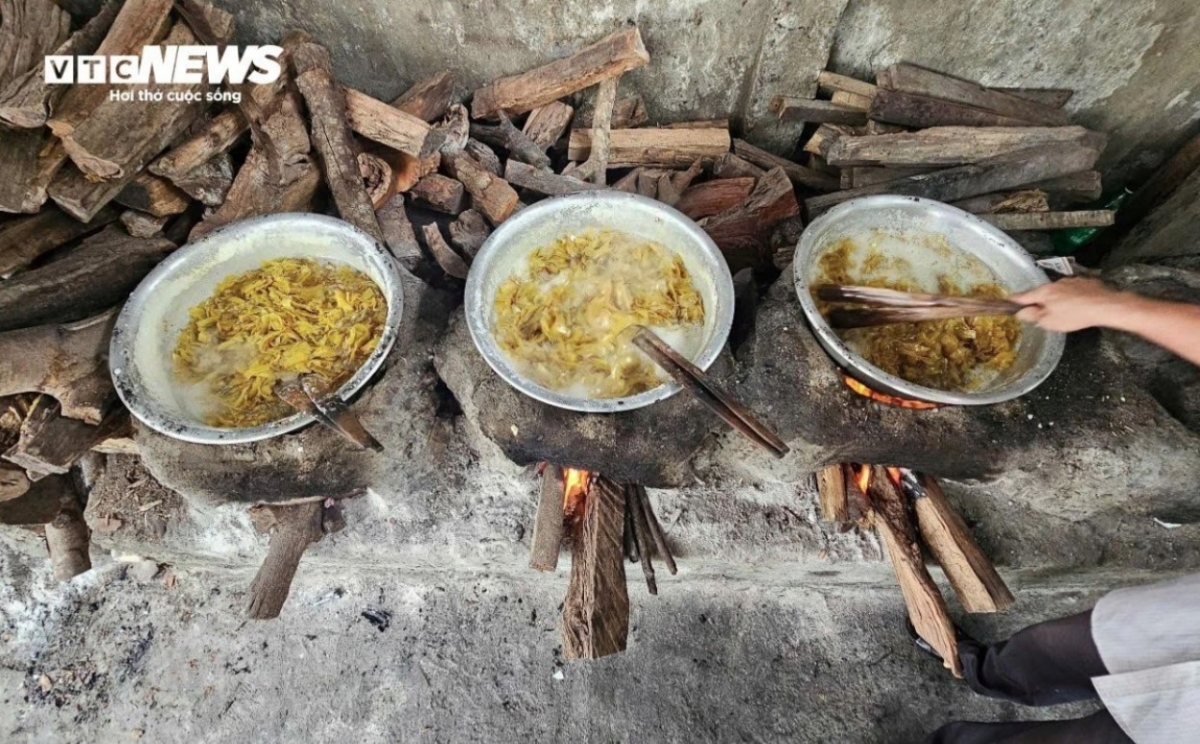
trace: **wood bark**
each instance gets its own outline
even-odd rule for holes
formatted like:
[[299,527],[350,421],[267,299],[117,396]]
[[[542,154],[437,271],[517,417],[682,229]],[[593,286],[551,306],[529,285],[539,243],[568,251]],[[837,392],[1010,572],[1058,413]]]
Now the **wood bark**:
[[997,128],[993,127],[936,127],[914,132],[864,137],[839,137],[829,148],[825,156],[830,165],[841,167],[852,166],[880,166],[931,167],[969,164],[1042,144],[1091,144],[1098,150],[1103,150],[1104,137],[1082,127],[1058,127]]
[[124,228],[134,238],[151,238],[160,235],[169,218],[167,216],[157,217],[133,209],[122,212],[119,219]]
[[512,185],[548,196],[558,196],[592,190],[605,189],[605,186],[587,182],[571,176],[561,175],[539,169],[511,158],[506,164],[504,174],[506,181]]
[[444,116],[452,101],[455,79],[454,73],[448,71],[443,71],[418,82],[390,103],[391,106],[405,113],[429,123],[439,120]]
[[458,215],[465,207],[466,197],[464,185],[458,180],[439,174],[432,174],[421,179],[409,192],[409,196],[413,199],[414,204],[447,214]]
[[6,130],[0,127],[0,173],[5,174],[0,180],[0,212],[23,213],[36,213],[48,199],[47,191],[51,181],[66,158],[65,153],[52,135],[41,129],[17,130]]
[[346,114],[351,130],[366,138],[421,159],[429,156],[439,149],[444,138],[423,120],[353,89],[345,88]]
[[805,167],[786,159],[777,156],[742,140],[738,139],[733,141],[734,154],[750,163],[767,170],[781,167],[789,179],[798,185],[821,191],[832,191],[837,189],[839,185],[838,180],[830,176]]
[[980,127],[1027,127],[1036,124],[1028,120],[1005,116],[965,105],[930,97],[895,91],[880,89],[872,100],[868,114],[871,119],[912,127],[967,126]]
[[42,0],[0,0],[0,91],[4,89],[34,67],[40,70],[43,59],[66,41],[69,33],[71,20],[68,13],[56,5]]
[[115,203],[159,217],[183,213],[188,208],[190,201],[187,194],[175,186],[165,178],[142,172],[130,181],[113,199]]
[[[686,167],[699,158],[709,163],[729,151],[731,141],[728,130],[719,128],[672,129],[658,128],[615,129],[610,132],[608,168],[626,167],[644,165],[678,168]],[[583,161],[588,157],[592,144],[592,129],[572,129],[568,144],[568,158],[575,161]]]
[[590,144],[586,161],[579,166],[578,178],[600,185],[605,184],[610,152],[611,123],[620,77],[615,76],[604,80],[599,84],[596,96],[592,127],[590,131]]
[[810,219],[839,203],[861,196],[887,193],[922,197],[949,202],[981,194],[1021,187],[1034,182],[1092,168],[1098,156],[1097,150],[1081,145],[1063,144],[1059,145],[1044,145],[1003,155],[974,164],[965,165],[874,185],[808,198],[804,203]]
[[529,139],[543,149],[549,148],[563,136],[570,124],[574,114],[573,107],[560,101],[553,101],[531,111],[523,127],[522,131]]
[[302,556],[309,546],[323,537],[323,506],[320,500],[288,505],[260,505],[251,508],[251,515],[262,532],[271,531],[268,553],[250,586],[247,616],[252,619],[272,619],[278,617],[290,591],[290,587]]
[[1037,103],[1026,98],[987,88],[976,83],[958,78],[905,62],[900,62],[879,71],[876,76],[877,84],[888,91],[896,91],[948,101],[1035,125],[1061,126],[1067,123],[1067,115],[1060,108]]
[[625,506],[621,488],[604,488],[593,486],[587,494],[582,517],[573,540],[571,578],[563,606],[563,654],[567,659],[596,659],[625,650],[627,643],[629,606],[624,567],[622,542]]
[[17,498],[26,493],[30,489],[31,483],[24,470],[15,466],[0,464],[0,502],[8,501]]
[[676,206],[683,194],[690,186],[693,180],[702,173],[702,161],[698,158],[686,171],[667,173],[660,177],[657,192],[658,200],[669,206]]
[[499,112],[499,125],[471,124],[470,129],[471,136],[490,145],[507,149],[510,159],[516,159],[544,170],[550,170],[551,162],[541,146],[515,127],[505,113]]
[[552,464],[547,464],[543,472],[538,504],[533,527],[530,548],[530,567],[537,571],[554,572],[557,567],[564,531],[564,484],[561,468]]
[[757,179],[752,177],[722,178],[691,186],[683,194],[675,207],[689,217],[695,220],[725,212],[738,206],[749,196],[755,185]]
[[384,238],[385,244],[400,264],[410,272],[415,272],[423,261],[424,256],[406,212],[404,195],[395,193],[376,213]]
[[636,193],[637,189],[638,179],[642,170],[641,168],[634,168],[611,185],[612,189],[629,193]]
[[434,126],[434,131],[442,136],[442,142],[439,148],[440,153],[457,152],[462,151],[466,146],[470,137],[470,120],[466,107],[459,104],[453,104],[449,109],[443,120]]
[[765,175],[766,170],[732,153],[725,153],[716,160],[713,169],[714,176],[719,179],[738,178],[743,178],[747,177],[757,179]]
[[820,156],[827,159],[827,153],[834,143],[842,136],[861,136],[866,134],[866,127],[854,127],[838,124],[826,123],[820,125],[813,133],[804,145],[803,150],[811,155]]
[[758,181],[749,196],[735,208],[709,218],[703,228],[723,252],[733,271],[756,266],[763,258],[760,253],[774,225],[784,219],[798,214],[799,210],[792,184],[781,167],[772,169]]
[[468,258],[473,259],[489,236],[492,230],[483,215],[473,209],[468,209],[461,213],[456,220],[449,225],[450,241]]
[[1062,212],[1004,213],[979,215],[985,220],[1002,230],[1010,231],[1067,229],[1083,227],[1104,227],[1114,224],[1115,213],[1110,210],[1082,210],[1084,211]]
[[374,210],[381,208],[396,192],[395,175],[391,166],[386,160],[370,153],[360,152],[357,156],[357,161],[359,172],[368,198]]
[[443,166],[451,176],[461,182],[472,198],[472,206],[483,214],[494,226],[498,225],[510,216],[516,208],[519,198],[516,192],[505,180],[486,171],[472,158],[464,153],[443,153]]
[[769,105],[769,110],[781,120],[821,123],[833,123],[858,126],[866,124],[867,118],[866,112],[840,106],[830,101],[782,96],[774,96]]
[[67,325],[45,325],[0,334],[0,397],[22,393],[36,392],[50,395],[58,401],[63,415],[95,425],[100,424],[115,394],[107,362],[109,340],[116,313],[110,312],[85,321]]
[[1029,188],[1039,189],[1055,196],[1058,200],[1066,202],[1090,202],[1099,199],[1103,192],[1101,175],[1099,171],[1091,170],[1029,184]]
[[422,229],[426,246],[442,270],[448,275],[464,281],[468,277],[469,268],[465,261],[447,243],[437,223],[428,223]]
[[498,111],[505,111],[512,115],[523,113],[647,64],[650,60],[636,26],[618,31],[566,58],[557,60],[522,74],[498,79],[476,91],[473,97],[471,111],[473,119],[491,119]]
[[480,166],[490,173],[497,176],[501,176],[503,172],[503,168],[500,159],[492,149],[485,144],[473,138],[469,138],[464,148],[464,152],[480,164]]
[[851,166],[841,169],[841,185],[843,189],[873,185],[911,176],[932,172],[935,168],[911,167],[887,167]]
[[225,201],[232,186],[234,175],[232,159],[228,153],[221,153],[198,167],[175,179],[173,184],[188,196],[209,207],[220,207]]
[[179,180],[219,155],[229,151],[249,129],[249,124],[239,109],[228,109],[211,118],[200,130],[177,145],[148,166],[150,172],[173,181]]
[[118,213],[113,209],[103,209],[89,222],[80,222],[55,207],[47,207],[36,214],[20,218],[0,226],[0,276],[4,276],[31,263],[42,255],[73,240],[98,230],[117,219]]
[[928,476],[921,476],[920,481],[925,495],[915,500],[915,510],[921,536],[942,568],[965,610],[970,613],[988,613],[1003,612],[1012,606],[1014,597],[992,563],[979,547],[965,522],[949,503],[936,480]]

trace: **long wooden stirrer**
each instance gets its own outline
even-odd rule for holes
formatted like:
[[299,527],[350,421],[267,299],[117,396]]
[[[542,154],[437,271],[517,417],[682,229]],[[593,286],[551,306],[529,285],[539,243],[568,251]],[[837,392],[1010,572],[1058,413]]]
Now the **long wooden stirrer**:
[[836,308],[829,311],[826,318],[832,328],[855,328],[898,323],[976,316],[1014,315],[1027,306],[1004,299],[954,296],[905,292],[879,288],[843,285],[821,285],[816,288],[816,297],[822,301],[852,303],[865,306],[861,308]]

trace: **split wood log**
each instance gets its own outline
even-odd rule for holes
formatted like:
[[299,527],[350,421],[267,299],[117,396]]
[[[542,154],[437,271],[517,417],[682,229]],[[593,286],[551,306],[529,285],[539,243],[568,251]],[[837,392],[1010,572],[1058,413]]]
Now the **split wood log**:
[[174,180],[176,187],[205,206],[218,207],[223,204],[232,186],[234,175],[232,159],[228,153],[221,153],[196,168]]
[[826,157],[829,149],[838,138],[844,136],[861,136],[866,133],[866,127],[853,127],[845,125],[827,123],[819,126],[813,133],[805,144],[803,150],[812,155],[818,155],[822,157]]
[[965,522],[949,503],[936,480],[928,475],[922,475],[919,480],[924,494],[915,495],[915,510],[921,537],[942,568],[965,610],[970,613],[988,613],[1003,612],[1012,606],[1014,597],[992,563],[979,547]]
[[391,106],[405,113],[429,123],[439,120],[444,116],[452,101],[455,79],[454,74],[449,71],[442,71],[416,83],[390,103]]
[[465,207],[466,197],[464,185],[459,181],[437,173],[422,178],[409,192],[409,196],[413,199],[414,204],[447,214],[458,215]]
[[636,193],[638,183],[638,179],[642,171],[640,167],[631,170],[612,184],[611,189],[628,193]]
[[857,94],[844,91],[838,91],[833,94],[831,101],[835,106],[862,112],[865,114],[870,108],[872,97],[864,96]]
[[614,76],[599,83],[594,106],[593,125],[590,131],[590,145],[586,161],[579,166],[577,173],[570,173],[581,179],[601,185],[605,184],[610,151],[610,140],[611,122],[620,76]]
[[113,199],[115,203],[150,214],[157,217],[168,216],[185,212],[190,203],[188,195],[164,178],[143,172],[132,179]]
[[[1025,98],[985,87],[973,82],[941,73],[906,62],[900,62],[877,72],[876,81],[880,88],[951,102],[1033,125],[1061,126],[1067,123],[1066,113],[1059,108],[1040,104]],[[930,126],[918,123],[913,126]]]
[[114,406],[97,426],[61,415],[61,405],[48,395],[38,398],[22,425],[18,441],[3,454],[3,458],[38,476],[67,473],[73,464],[96,444],[117,430],[129,420],[128,411],[120,406]]
[[861,134],[868,135],[876,135],[900,133],[910,131],[907,127],[874,120],[870,120],[862,130]]
[[[642,100],[639,94],[620,98],[615,103],[610,125],[611,129],[623,129],[639,127],[647,123],[649,119]],[[593,123],[594,109],[594,98],[578,111],[573,125],[578,128],[591,128]]]
[[[68,86],[47,83],[41,56],[24,73],[12,79],[4,73],[0,73],[0,125],[16,128],[36,128],[45,125],[50,110],[67,90]],[[114,0],[106,3],[87,23],[56,48],[45,53],[60,56],[80,56],[93,54],[109,30],[122,4]],[[57,30],[54,23],[44,25],[44,33],[38,36],[42,39]],[[36,2],[48,12],[53,13],[58,9],[48,3]],[[0,60],[5,59],[4,42],[0,41]],[[64,11],[58,11],[65,17],[69,26],[70,18]],[[0,18],[8,14],[0,9]]]
[[849,511],[845,472],[842,464],[835,464],[818,471],[816,475],[822,518],[826,521],[842,524],[849,520]]
[[917,632],[942,658],[944,666],[957,677],[962,677],[961,663],[958,657],[955,630],[944,599],[925,566],[921,548],[904,499],[897,487],[892,483],[883,467],[875,466],[868,495],[874,514],[874,524],[883,542],[896,575],[911,620]]
[[36,66],[40,70],[45,56],[50,54],[68,39],[71,21],[70,15],[57,5],[39,0],[0,0],[0,91]]
[[366,138],[421,159],[428,157],[440,148],[444,138],[423,120],[351,88],[345,88],[346,114],[351,130]]
[[82,500],[73,486],[69,488],[64,484],[58,513],[45,527],[47,547],[56,581],[65,582],[91,569],[90,550],[90,541],[91,531],[85,520]]
[[1054,108],[1062,108],[1074,95],[1074,89],[1040,88],[1010,87],[989,87],[988,90],[1008,94],[1031,101],[1035,103]]
[[[727,129],[712,127],[671,129],[663,128],[615,129],[610,132],[608,168],[627,167],[640,165],[661,166],[671,168],[687,167],[698,158],[709,163],[730,150],[730,137]],[[573,129],[568,140],[568,159],[580,162],[589,156],[592,144],[592,129]]]
[[65,152],[49,132],[41,129],[19,130],[7,130],[0,127],[0,171],[4,176],[0,181],[0,212],[23,213],[36,213],[48,199],[48,186],[66,158]]
[[858,126],[867,124],[866,112],[845,107],[830,101],[782,96],[775,96],[769,104],[769,110],[781,120],[822,123],[832,123]]
[[391,166],[388,162],[379,156],[364,152],[360,152],[357,156],[359,171],[368,198],[374,210],[381,208],[396,192],[396,184],[395,175]]
[[1102,194],[1102,179],[1099,171],[1092,170],[1037,182],[1028,186],[1052,194],[1060,200],[1068,202],[1090,202],[1100,198]]
[[434,131],[441,135],[443,140],[439,148],[440,153],[459,152],[465,149],[470,136],[470,124],[469,117],[466,107],[458,104],[449,107],[447,114],[441,122],[434,126]]
[[465,281],[469,272],[469,268],[466,262],[449,246],[436,222],[432,222],[423,226],[422,230],[426,245],[437,263],[447,275]]
[[677,205],[682,195],[690,186],[693,180],[701,174],[703,169],[701,160],[697,159],[686,171],[678,172],[669,172],[660,176],[657,192],[657,199],[663,203],[673,207]]
[[755,186],[756,179],[751,177],[722,178],[691,186],[685,191],[675,207],[693,220],[697,220],[733,209],[747,199]]
[[498,111],[505,111],[511,115],[523,113],[647,64],[649,57],[637,27],[630,27],[614,33],[568,57],[547,64],[522,74],[498,79],[479,89],[474,94],[471,106],[472,117],[478,119],[492,118]]
[[874,94],[877,88],[874,84],[828,71],[823,71],[818,74],[817,84],[820,89],[830,93],[847,92],[870,98]]
[[600,486],[598,481],[608,480],[598,475],[586,495],[582,516],[572,543],[572,563],[569,587],[563,605],[563,654],[566,659],[596,659],[625,650],[627,644],[629,607],[623,558],[624,499],[622,488],[611,483]]
[[39,257],[73,240],[98,230],[115,220],[119,214],[113,209],[103,209],[89,222],[81,222],[52,206],[43,209],[36,214],[16,219],[0,226],[0,276],[8,275],[15,270],[27,266]]
[[482,214],[472,208],[461,213],[456,220],[449,225],[450,240],[468,258],[473,259],[491,233],[491,228]]
[[443,166],[449,174],[462,183],[466,190],[472,196],[472,207],[481,212],[494,226],[498,225],[510,216],[516,208],[519,198],[516,192],[505,180],[486,171],[474,159],[462,152],[455,153],[443,153]]
[[1102,151],[1104,143],[1104,135],[1076,126],[1062,127],[991,128],[985,127],[935,127],[915,132],[863,137],[839,137],[824,154],[829,164],[840,167],[853,166],[886,166],[931,167],[969,164],[1042,144],[1085,144]]
[[58,261],[18,275],[0,284],[0,332],[48,323],[80,320],[123,301],[147,273],[176,246],[166,238],[144,239],[134,238],[115,226],[111,226],[87,239],[76,249]]
[[516,159],[544,170],[550,170],[551,162],[541,146],[515,127],[504,112],[498,112],[499,124],[494,126],[478,124],[472,124],[470,128],[471,136],[483,142],[496,147],[502,147],[508,151],[510,159]]
[[124,210],[119,218],[126,231],[134,238],[150,238],[160,235],[169,218],[166,216],[158,217],[136,210]]
[[295,83],[305,101],[310,116],[311,138],[339,215],[346,221],[382,243],[383,237],[374,212],[375,206],[367,192],[358,160],[358,152],[347,121],[347,105],[346,98],[333,75],[331,58],[327,49],[312,39],[293,34],[289,50],[291,63],[295,73]]
[[1038,181],[1089,169],[1095,164],[1098,154],[1095,149],[1076,144],[1038,146],[992,158],[975,164],[965,165],[865,187],[812,197],[804,201],[810,219],[835,205],[856,197],[878,194],[896,194],[921,197],[950,202],[976,195],[1020,187]]
[[987,214],[979,215],[985,220],[1001,230],[1012,231],[1066,229],[1084,227],[1102,227],[1114,224],[1115,213],[1110,210],[1084,210],[1069,212],[1047,212]]
[[151,163],[148,168],[150,172],[175,182],[189,174],[217,156],[228,152],[250,128],[244,115],[238,109],[228,109],[210,119],[202,128]]
[[656,172],[649,169],[642,168],[638,168],[637,190],[640,195],[652,198],[656,198],[657,194],[659,176]]
[[837,179],[777,156],[737,138],[733,143],[734,154],[759,167],[766,169],[782,168],[789,179],[798,185],[821,191],[832,191],[838,189],[839,183]]
[[552,572],[556,570],[559,558],[564,531],[564,484],[561,467],[548,463],[544,469],[530,545],[530,567],[537,571]]
[[543,149],[549,148],[561,138],[570,125],[574,112],[573,107],[561,101],[553,101],[531,111],[525,122],[522,131],[529,139]]
[[558,196],[592,190],[605,189],[605,186],[587,182],[571,176],[555,174],[551,171],[540,170],[532,166],[510,158],[506,164],[504,174],[506,181],[513,185],[547,196]]
[[64,502],[78,498],[72,475],[54,475],[33,482],[25,493],[8,500],[0,500],[0,525],[36,527],[48,524],[54,520],[62,510]]
[[733,272],[757,266],[764,258],[760,253],[775,224],[787,218],[798,214],[799,210],[792,184],[782,168],[776,167],[767,172],[757,183],[747,198],[736,207],[709,218],[703,228],[722,251]]
[[1026,119],[1009,117],[965,105],[930,97],[890,90],[880,89],[872,100],[868,115],[871,119],[913,127],[965,126],[982,127],[1027,127],[1036,124]]
[[249,510],[251,519],[260,534],[271,534],[268,553],[250,586],[247,616],[252,619],[272,619],[278,617],[290,591],[290,587],[302,556],[310,544],[318,542],[326,532],[325,508],[320,499],[291,504],[259,504]]
[[473,138],[468,138],[463,151],[477,162],[487,171],[497,176],[501,176],[503,172],[503,168],[500,159],[492,149],[485,144]]
[[37,392],[52,396],[60,403],[62,415],[99,426],[115,395],[107,360],[109,341],[116,314],[112,311],[81,322],[65,325],[45,325],[0,334],[0,396]]
[[843,189],[867,186],[931,172],[937,168],[909,167],[888,167],[850,166],[841,169],[841,185]]
[[953,202],[952,206],[974,214],[984,215],[1002,212],[1045,212],[1049,210],[1046,192],[1034,189],[1013,192],[1000,192],[981,195]]
[[400,264],[411,273],[415,273],[424,260],[424,256],[406,212],[404,195],[395,193],[376,213],[384,238],[385,244]]
[[725,153],[716,160],[713,167],[714,176],[719,179],[749,177],[755,179],[760,178],[765,174],[766,170],[732,153]]

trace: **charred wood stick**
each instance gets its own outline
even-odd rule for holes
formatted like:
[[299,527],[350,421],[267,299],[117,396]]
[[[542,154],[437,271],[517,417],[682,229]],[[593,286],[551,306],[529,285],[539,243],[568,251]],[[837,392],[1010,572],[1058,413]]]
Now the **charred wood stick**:
[[40,268],[20,274],[0,284],[0,331],[51,323],[79,320],[121,302],[151,269],[176,247],[166,238],[136,239],[116,227],[110,227],[86,240],[81,246],[63,258]]
[[574,108],[560,101],[554,101],[532,110],[527,118],[522,130],[529,139],[544,150],[550,147],[561,138],[570,124],[574,113]]
[[1105,136],[1078,126],[1010,128],[1012,127],[933,127],[919,131],[866,137],[846,136],[838,137],[824,153],[828,163],[837,167],[860,166],[940,167],[974,163],[1040,145],[1053,144],[1088,145],[1099,151],[1103,149]]
[[503,110],[511,114],[519,114],[550,103],[565,96],[642,66],[650,61],[637,28],[633,27],[618,31],[566,58],[557,60],[522,74],[498,79],[474,92],[471,113],[475,119],[488,119]]
[[1114,224],[1115,214],[1112,210],[1083,210],[1085,211],[987,214],[979,216],[1001,230],[1045,230],[1066,229],[1082,227],[1102,227]]
[[469,209],[461,213],[456,220],[449,225],[450,240],[468,258],[473,259],[489,236],[492,230],[484,217],[477,210]]
[[428,157],[439,149],[443,143],[444,137],[423,120],[351,88],[346,88],[344,92],[346,105],[346,116],[352,131],[366,138],[421,159]]
[[89,223],[80,222],[54,207],[48,207],[33,215],[19,218],[0,226],[0,276],[4,276],[31,263],[42,255],[72,240],[100,229],[118,218],[116,209],[102,209]]
[[[710,163],[729,150],[731,140],[727,129],[715,127],[670,129],[665,128],[621,129],[610,130],[608,168],[644,165],[677,168],[687,167],[698,158]],[[591,129],[573,129],[568,140],[568,159],[582,162],[590,155],[593,134]]]
[[537,509],[531,537],[530,554],[530,567],[537,571],[554,572],[557,567],[564,531],[564,483],[561,468],[548,462],[543,473]]
[[811,218],[842,202],[861,196],[880,194],[896,194],[921,197],[950,202],[981,194],[1020,187],[1038,181],[1090,169],[1098,157],[1096,149],[1081,145],[1064,144],[1060,145],[1043,145],[1003,155],[974,164],[965,165],[870,186],[805,199],[805,206]]
[[867,121],[866,112],[838,105],[834,102],[829,101],[781,96],[775,96],[769,104],[769,110],[781,120],[852,125],[857,126],[865,125]]
[[764,169],[782,168],[787,177],[796,184],[821,191],[830,191],[835,190],[839,187],[838,180],[830,176],[808,168],[765,151],[742,140],[733,140],[734,154]]
[[543,170],[550,170],[551,162],[541,146],[515,127],[507,116],[500,112],[498,125],[471,124],[470,129],[471,136],[489,145],[506,149],[510,159],[516,159]]
[[624,543],[625,557],[632,562],[640,562],[641,558],[641,554],[637,536],[632,499],[632,494],[626,487]]
[[440,267],[448,275],[461,280],[466,280],[469,272],[469,267],[465,262],[447,243],[436,222],[431,222],[422,228],[423,233],[427,247]]
[[637,487],[633,485],[627,485],[622,489],[625,502],[625,510],[632,515],[631,523],[635,544],[648,590],[650,594],[656,596],[658,592],[657,587],[656,575],[652,559],[652,544],[650,534],[650,528],[641,504]]
[[384,238],[385,244],[400,264],[410,272],[415,272],[424,260],[424,254],[417,240],[414,230],[405,210],[405,202],[402,194],[394,194],[376,213]]
[[150,172],[173,181],[179,180],[219,155],[228,152],[249,129],[249,125],[244,115],[238,109],[229,109],[212,118],[196,133],[171,149],[149,165]]
[[99,425],[115,394],[107,362],[109,340],[116,313],[110,312],[85,321],[68,325],[47,325],[0,334],[0,397],[29,392],[37,392],[52,396],[59,402],[63,415],[95,425]]
[[278,617],[290,591],[290,587],[302,556],[310,544],[317,542],[323,537],[324,507],[320,500],[288,505],[257,505],[250,509],[251,518],[259,532],[270,534],[269,552],[250,586],[247,616],[252,619],[270,619]]
[[[595,482],[586,496],[582,516],[572,543],[573,551],[570,581],[563,605],[563,654],[566,659],[596,659],[625,650],[627,644],[629,608],[623,557],[622,536],[625,504],[620,487],[610,482],[603,486]],[[603,476],[597,476],[597,481],[607,481]]]
[[694,185],[687,189],[674,206],[689,217],[695,220],[721,213],[735,208],[749,197],[756,183],[756,179],[752,177],[740,177],[738,178],[721,178]]
[[658,554],[666,563],[670,574],[675,575],[678,570],[673,556],[667,543],[665,534],[655,514],[646,489],[640,485],[634,485],[633,488],[644,517],[649,529],[650,534]]
[[877,84],[887,92],[896,91],[950,102],[992,113],[996,115],[1039,125],[1061,126],[1067,123],[1067,114],[1059,108],[1040,104],[1028,99],[985,87],[973,82],[941,73],[902,61],[876,73]]
[[115,203],[159,217],[180,214],[186,211],[190,203],[188,195],[164,178],[142,172],[130,181],[113,199]]
[[557,196],[606,188],[605,186],[587,182],[576,177],[555,174],[551,171],[540,170],[532,166],[510,158],[505,167],[504,177],[511,184],[547,196]]
[[421,179],[409,192],[414,204],[447,214],[456,215],[464,210],[466,202],[466,189],[460,181],[440,174],[432,174]]
[[419,81],[390,103],[391,106],[405,113],[430,123],[441,119],[449,107],[453,96],[455,77],[451,71],[442,71],[430,77]]
[[505,180],[486,171],[472,158],[464,153],[443,153],[443,166],[451,176],[461,182],[472,198],[472,206],[483,214],[494,226],[498,225],[510,216],[516,208],[519,198],[516,192]]
[[122,407],[114,407],[97,426],[63,416],[60,404],[49,396],[42,396],[21,426],[19,440],[3,454],[3,458],[33,473],[44,475],[67,473],[72,465],[97,443],[116,431],[128,421],[128,412]]

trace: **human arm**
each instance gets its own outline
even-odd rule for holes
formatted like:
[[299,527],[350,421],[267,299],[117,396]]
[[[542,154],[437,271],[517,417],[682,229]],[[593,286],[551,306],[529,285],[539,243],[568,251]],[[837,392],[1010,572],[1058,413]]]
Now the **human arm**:
[[1200,305],[1163,301],[1113,289],[1095,279],[1069,278],[1010,297],[1014,301],[1028,306],[1016,315],[1020,320],[1033,323],[1049,331],[1069,332],[1091,327],[1103,327],[1135,334],[1172,352],[1200,367]]

